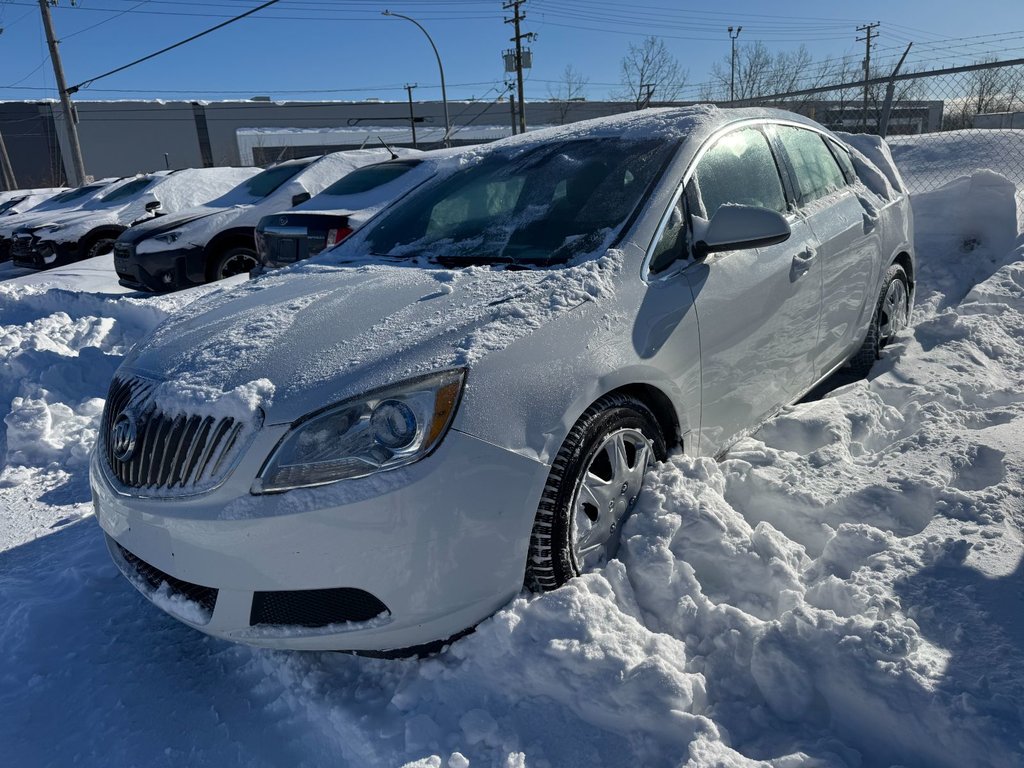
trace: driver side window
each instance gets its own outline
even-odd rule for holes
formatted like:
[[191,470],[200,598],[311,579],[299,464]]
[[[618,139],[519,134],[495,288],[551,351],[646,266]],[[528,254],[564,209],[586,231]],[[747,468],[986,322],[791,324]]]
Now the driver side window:
[[787,202],[778,169],[766,137],[756,129],[748,128],[732,132],[721,138],[700,160],[694,176],[696,201],[699,206],[693,213],[709,220],[723,204],[737,204],[761,207],[782,213],[787,212]]
[[761,131],[751,128],[745,128],[730,133],[719,139],[701,159],[683,194],[670,212],[668,221],[652,253],[649,271],[656,273],[666,268],[686,253],[686,210],[692,217],[709,220],[723,204],[736,204],[763,207],[782,213],[788,211],[787,202],[778,168],[767,139]]

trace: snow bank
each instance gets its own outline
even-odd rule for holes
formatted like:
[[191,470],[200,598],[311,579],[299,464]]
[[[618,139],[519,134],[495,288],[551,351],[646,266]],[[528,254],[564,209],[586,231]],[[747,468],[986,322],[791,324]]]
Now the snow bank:
[[1020,162],[1024,154],[1024,132],[1017,130],[985,130],[973,129],[911,136],[894,136],[887,139],[894,158],[901,169],[909,191],[916,193],[935,189],[951,181],[980,169],[997,170],[1018,187],[1018,198],[1024,203],[1024,163]]
[[[127,350],[153,327],[206,289],[187,295],[145,298],[102,296],[44,284],[30,284],[14,280],[0,283],[0,400],[3,425],[0,429],[0,455],[5,458],[0,470],[0,487],[13,487],[46,474],[51,482],[62,482],[77,476],[79,489],[87,487],[82,481],[111,378]],[[59,276],[50,274],[51,282],[59,281]]]

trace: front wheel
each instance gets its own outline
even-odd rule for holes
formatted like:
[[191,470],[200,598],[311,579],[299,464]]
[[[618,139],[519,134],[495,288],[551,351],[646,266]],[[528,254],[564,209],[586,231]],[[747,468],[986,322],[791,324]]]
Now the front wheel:
[[117,238],[106,237],[102,237],[94,243],[90,245],[86,254],[86,258],[94,258],[104,254],[112,250],[115,242]]
[[223,251],[209,270],[209,281],[214,281],[241,274],[247,274],[259,264],[258,255],[254,249],[244,246],[236,246]]
[[667,454],[666,443],[655,415],[645,403],[629,395],[611,394],[600,399],[585,412],[573,427],[555,458],[535,517],[526,572],[526,585],[533,591],[551,591],[585,570],[601,566],[616,554],[622,525],[636,504],[648,466],[655,460],[664,460]]
[[868,373],[880,355],[881,349],[893,340],[908,324],[910,311],[910,297],[909,280],[902,266],[894,264],[887,271],[882,282],[882,289],[865,339],[861,347],[850,361],[850,366],[856,374],[862,376]]

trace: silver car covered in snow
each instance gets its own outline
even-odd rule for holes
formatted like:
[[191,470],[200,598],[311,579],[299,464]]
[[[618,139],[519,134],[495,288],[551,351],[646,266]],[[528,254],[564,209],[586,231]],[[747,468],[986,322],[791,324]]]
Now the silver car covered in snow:
[[640,112],[524,134],[467,153],[459,167],[384,210],[343,244],[311,261],[200,300],[167,322],[130,353],[112,383],[90,472],[98,518],[120,570],[150,599],[192,627],[225,638],[273,647],[381,652],[419,647],[447,639],[481,621],[522,589],[549,590],[614,556],[623,522],[637,501],[648,465],[673,450],[714,456],[845,364],[865,370],[909,318],[914,282],[911,215],[907,197],[882,141],[842,139],[811,121],[786,112],[697,107]]

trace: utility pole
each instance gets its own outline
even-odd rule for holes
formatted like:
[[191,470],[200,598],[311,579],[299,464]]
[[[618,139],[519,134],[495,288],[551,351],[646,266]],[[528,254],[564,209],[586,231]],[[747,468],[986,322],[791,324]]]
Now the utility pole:
[[514,86],[512,83],[508,83],[509,98],[511,117],[511,121],[512,135],[517,135],[517,124],[516,101],[514,90]]
[[74,187],[85,182],[86,178],[85,169],[77,129],[77,121],[72,107],[55,36],[49,8],[50,0],[39,0],[39,4],[57,86],[63,110],[68,142],[73,164],[74,178],[69,180]]
[[415,125],[415,118],[413,106],[412,91],[414,88],[418,87],[418,84],[406,84],[404,87],[408,93],[409,114],[412,137],[413,149],[418,148]]
[[738,26],[734,31],[734,26],[728,26],[728,31],[731,42],[731,64],[730,87],[730,102],[735,101],[735,80],[736,58],[736,40],[742,30],[742,26]]
[[17,184],[7,151],[2,132],[0,132],[0,166],[2,166],[2,176],[5,189],[9,191],[17,189]]
[[[506,24],[510,23],[514,25],[514,36],[509,40],[515,43],[514,56],[514,66],[517,76],[519,111],[519,132],[526,133],[523,69],[532,67],[532,55],[530,49],[523,49],[522,40],[529,42],[536,38],[535,33],[521,33],[521,22],[527,17],[521,11],[521,7],[527,0],[511,0],[503,4],[503,10],[513,10],[513,17],[503,19]],[[524,54],[530,60],[524,63]]]
[[864,41],[866,44],[866,50],[865,57],[863,61],[864,79],[862,126],[863,131],[867,132],[867,121],[869,97],[869,90],[868,81],[871,77],[870,72],[870,60],[872,45],[872,39],[874,30],[880,26],[880,22],[876,22],[856,27],[857,32],[864,32],[864,37],[859,37],[855,39],[858,41]]

